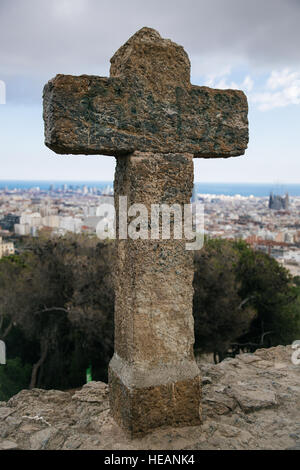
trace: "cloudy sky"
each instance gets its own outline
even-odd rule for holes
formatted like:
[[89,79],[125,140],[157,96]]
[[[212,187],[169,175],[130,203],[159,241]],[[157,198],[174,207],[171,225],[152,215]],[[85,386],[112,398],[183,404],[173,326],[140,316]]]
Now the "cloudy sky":
[[300,129],[300,0],[81,0],[0,0],[0,103],[3,102],[3,82],[6,86],[6,104],[0,104],[0,179],[91,180],[113,180],[115,162],[113,157],[95,156],[57,156],[43,145],[42,90],[44,83],[58,73],[109,75],[109,58],[131,35],[143,26],[153,27],[166,37],[184,46],[190,57],[192,65],[192,83],[220,88],[241,88],[247,94],[249,102],[250,142],[245,156],[224,160],[210,160],[196,159],[195,164],[195,181],[300,183],[300,154],[298,141]]

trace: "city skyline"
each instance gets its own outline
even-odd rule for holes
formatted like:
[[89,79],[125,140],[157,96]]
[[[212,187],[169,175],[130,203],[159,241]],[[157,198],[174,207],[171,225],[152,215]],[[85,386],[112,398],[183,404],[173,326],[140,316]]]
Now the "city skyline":
[[[279,182],[274,183],[254,183],[202,182],[194,181],[194,192],[199,194],[232,196],[239,195],[248,197],[252,196],[259,197],[267,197],[273,194],[284,196],[288,193],[291,196],[300,196],[300,184],[283,184]],[[6,191],[18,193],[25,191],[46,193],[53,190],[59,192],[86,188],[90,190],[101,191],[106,190],[113,194],[114,181],[110,180],[105,181],[97,180],[0,180],[0,193],[5,193]]]
[[[0,236],[4,237],[0,242],[0,257],[9,255],[14,253],[14,242],[18,244],[21,239],[28,236],[38,237],[43,234],[54,236],[63,236],[71,233],[91,236],[116,238],[113,230],[115,213],[112,185],[94,187],[83,185],[76,185],[73,181],[73,185],[61,184],[57,187],[52,184],[40,190],[36,188],[0,189],[1,204],[0,213]],[[283,265],[294,275],[300,275],[300,229],[299,220],[300,196],[281,196],[271,193],[269,197],[257,195],[203,194],[196,185],[192,199],[195,227],[196,232],[200,235],[204,233],[208,238],[223,238],[231,240],[244,240],[255,249],[265,251]],[[191,249],[201,249],[200,245]],[[180,221],[178,229],[183,228]],[[108,211],[107,206],[113,207]]]

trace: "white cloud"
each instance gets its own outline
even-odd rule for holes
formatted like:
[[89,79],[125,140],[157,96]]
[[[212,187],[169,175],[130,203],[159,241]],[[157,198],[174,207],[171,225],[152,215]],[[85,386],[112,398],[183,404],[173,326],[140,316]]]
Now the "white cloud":
[[286,68],[280,71],[273,70],[268,80],[267,81],[267,87],[273,90],[277,89],[281,87],[287,87],[292,85],[296,82],[294,81],[299,81],[299,73],[295,72],[291,72],[288,68]]
[[241,88],[247,91],[247,92],[251,92],[253,88],[254,84],[254,82],[252,78],[248,75],[247,75],[244,80],[242,84],[241,83]]
[[225,77],[229,76],[231,72],[231,67],[227,65],[224,67],[223,67],[221,71],[217,73],[213,73],[207,74],[205,79],[204,86],[214,87],[218,80],[225,80]]
[[293,104],[300,104],[300,72],[293,72],[288,69],[284,69],[280,71],[273,70],[271,73],[265,84],[264,89],[260,92],[254,93],[251,97],[252,102],[257,104],[259,110],[264,111],[279,107],[284,107]]
[[231,71],[230,67],[226,70],[224,70],[222,74],[214,75],[209,75],[206,80],[205,85],[220,89],[240,89],[246,92],[250,102],[256,105],[260,111],[266,111],[274,108],[283,107],[294,104],[300,104],[300,72],[291,70],[287,68],[280,70],[273,70],[260,87],[249,74],[240,82],[236,82],[230,79]]
[[226,78],[222,78],[215,84],[215,88],[220,89],[235,89],[239,88],[238,83],[237,85],[234,81],[228,82]]
[[254,82],[248,74],[243,81],[244,82],[238,83],[229,79],[231,73],[231,69],[232,68],[228,67],[219,74],[210,75],[206,76],[205,85],[211,87],[219,89],[241,89],[249,93],[253,88]]

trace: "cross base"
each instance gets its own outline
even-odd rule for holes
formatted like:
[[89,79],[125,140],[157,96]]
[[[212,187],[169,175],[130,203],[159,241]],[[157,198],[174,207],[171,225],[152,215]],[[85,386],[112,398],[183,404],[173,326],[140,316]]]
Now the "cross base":
[[[160,426],[170,426],[174,427],[185,426],[195,426],[201,424],[201,381],[198,368],[193,362],[177,365],[173,364],[170,368],[162,367],[148,370],[142,369],[140,371],[133,366],[124,364],[122,360],[115,355],[110,363],[109,372],[109,391],[111,412],[115,420],[125,431],[131,437],[139,437]],[[163,383],[158,383],[159,379]]]

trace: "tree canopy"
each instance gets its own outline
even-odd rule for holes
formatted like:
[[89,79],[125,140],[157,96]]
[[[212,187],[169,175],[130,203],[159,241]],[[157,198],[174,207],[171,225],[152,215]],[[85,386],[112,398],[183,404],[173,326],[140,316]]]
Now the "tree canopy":
[[[106,381],[108,363],[113,353],[114,276],[114,242],[100,242],[97,238],[71,235],[59,238],[26,238],[20,250],[20,254],[0,259],[0,339],[4,339],[7,346],[8,364],[1,369],[0,393],[8,395],[9,388],[15,393],[17,386],[24,386],[30,368],[29,387],[59,388],[63,389],[76,387],[84,384],[86,368],[92,365],[93,379]],[[300,283],[298,278],[294,278],[275,260],[262,252],[254,251],[245,243],[214,239],[206,241],[201,251],[195,253],[194,300],[195,346],[198,351],[217,353],[221,360],[231,348],[253,350],[257,348],[289,343],[300,337]],[[15,372],[24,366],[24,374],[17,374],[16,384],[12,383]]]

